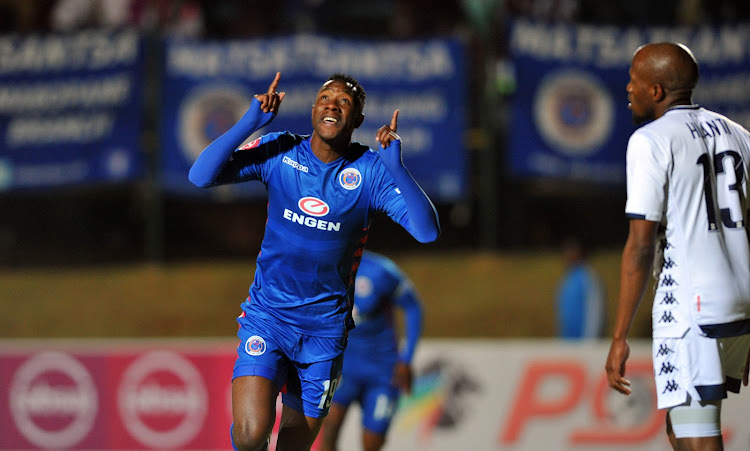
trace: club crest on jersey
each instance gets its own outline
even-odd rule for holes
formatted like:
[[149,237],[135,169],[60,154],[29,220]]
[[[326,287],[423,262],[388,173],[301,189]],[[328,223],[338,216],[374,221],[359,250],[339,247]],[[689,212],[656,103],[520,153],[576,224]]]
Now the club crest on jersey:
[[362,180],[362,176],[360,172],[355,168],[345,168],[339,175],[338,179],[340,184],[344,189],[349,190],[353,190],[360,186]]
[[330,209],[329,205],[325,202],[319,199],[314,197],[309,196],[301,198],[298,202],[298,206],[302,212],[312,216],[319,217],[325,216],[329,213]]
[[255,335],[247,339],[245,346],[245,350],[249,355],[256,356],[262,355],[266,349],[266,344],[263,338],[259,336]]

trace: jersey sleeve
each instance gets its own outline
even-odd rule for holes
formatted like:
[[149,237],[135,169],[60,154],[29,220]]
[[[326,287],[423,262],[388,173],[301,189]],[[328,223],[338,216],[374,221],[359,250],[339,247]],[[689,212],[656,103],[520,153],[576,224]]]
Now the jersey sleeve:
[[631,219],[643,219],[656,222],[660,222],[663,218],[665,210],[667,189],[668,172],[670,164],[668,155],[664,150],[660,150],[655,139],[642,130],[638,130],[631,137],[628,143],[626,160],[627,198],[625,210],[626,216]]
[[399,359],[404,362],[411,363],[415,351],[422,332],[423,314],[422,303],[410,279],[391,261],[386,261],[383,266],[385,270],[396,283],[393,290],[392,297],[394,304],[403,311],[404,315],[405,337],[405,342],[400,352]]
[[387,167],[378,158],[373,169],[374,180],[371,186],[373,203],[376,210],[386,213],[393,221],[399,224],[420,242],[427,242],[434,241],[440,234],[439,220],[436,209],[428,197],[404,167],[393,169],[398,171],[398,181]]
[[237,177],[237,165],[230,164],[233,160],[235,150],[241,145],[244,140],[273,119],[275,113],[264,113],[260,108],[260,103],[257,99],[253,99],[249,108],[242,118],[227,131],[207,146],[198,157],[190,169],[188,176],[189,180],[198,187],[205,188],[232,181],[243,181],[241,180],[234,180],[233,176]]
[[278,132],[265,135],[237,149],[230,155],[229,159],[215,179],[214,185],[218,185],[255,180],[259,180],[266,183],[268,179],[269,162],[277,155],[284,152],[294,145],[297,137],[287,132]]

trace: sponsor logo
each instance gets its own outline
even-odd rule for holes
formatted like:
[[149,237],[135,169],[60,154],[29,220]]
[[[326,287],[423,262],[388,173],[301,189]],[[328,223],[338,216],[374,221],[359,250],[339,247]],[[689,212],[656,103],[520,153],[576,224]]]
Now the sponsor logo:
[[27,440],[38,447],[59,449],[73,447],[89,433],[94,423],[98,408],[98,397],[96,388],[89,372],[79,361],[64,353],[51,351],[37,354],[25,362],[16,372],[10,385],[10,408],[13,419],[18,429]]
[[534,114],[535,122],[543,138],[553,149],[572,156],[584,156],[596,152],[610,135],[614,122],[614,103],[610,94],[598,79],[589,73],[576,70],[565,70],[565,71],[553,73],[544,79],[534,100]]
[[260,138],[257,138],[250,142],[238,148],[241,150],[246,150],[250,149],[255,148],[260,144]]
[[340,231],[341,223],[322,220],[311,217],[307,217],[299,214],[288,209],[284,209],[283,217],[288,220],[308,227],[326,231]]
[[307,166],[302,165],[296,161],[292,160],[289,156],[284,156],[282,160],[283,163],[287,164],[296,169],[306,173],[310,170]]
[[260,356],[265,352],[266,348],[266,344],[263,338],[259,336],[255,335],[247,339],[245,346],[245,350],[249,355],[256,356]]
[[317,198],[313,197],[303,197],[298,202],[298,206],[303,212],[312,216],[319,217],[325,216],[329,213],[330,209],[327,203]]
[[203,378],[194,365],[183,357],[172,352],[164,351],[154,351],[139,357],[128,367],[124,374],[118,390],[118,408],[126,429],[134,438],[144,445],[160,449],[181,447],[194,438],[201,430],[207,413],[208,397]]
[[355,168],[346,168],[340,173],[338,178],[340,185],[344,188],[348,190],[353,190],[360,186],[362,179],[361,173]]

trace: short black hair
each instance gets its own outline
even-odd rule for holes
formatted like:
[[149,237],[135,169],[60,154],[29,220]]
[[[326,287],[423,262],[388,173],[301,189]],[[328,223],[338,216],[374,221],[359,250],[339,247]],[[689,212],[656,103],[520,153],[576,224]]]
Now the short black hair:
[[335,73],[330,75],[326,81],[327,84],[330,81],[337,81],[345,83],[351,88],[354,93],[355,100],[359,108],[359,112],[362,113],[364,109],[365,105],[366,97],[366,93],[364,89],[355,78],[347,74],[341,73]]

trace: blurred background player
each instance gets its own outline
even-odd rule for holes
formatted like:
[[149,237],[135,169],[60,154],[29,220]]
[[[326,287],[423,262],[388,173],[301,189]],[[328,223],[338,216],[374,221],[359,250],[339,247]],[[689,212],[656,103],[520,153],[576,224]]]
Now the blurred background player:
[[[351,403],[356,402],[362,407],[362,446],[364,451],[379,451],[383,445],[401,393],[411,393],[412,377],[411,361],[421,333],[423,316],[421,302],[411,282],[393,261],[382,255],[365,251],[358,272],[355,285],[355,301],[353,313],[356,327],[350,331],[341,379],[322,432],[321,451],[333,451],[337,449],[337,442],[341,427]],[[396,308],[403,311],[403,323],[405,331],[404,344],[399,351],[395,312]]]
[[255,276],[238,320],[240,341],[232,378],[232,445],[239,450],[265,450],[275,422],[276,400],[280,389],[285,388],[276,450],[303,450],[311,448],[323,422],[339,380],[347,333],[353,326],[351,315],[355,277],[373,217],[385,213],[420,242],[434,241],[441,234],[436,209],[403,164],[400,137],[396,134],[398,110],[394,112],[390,125],[381,126],[376,135],[380,152],[350,140],[353,132],[364,120],[365,91],[353,77],[335,73],[319,88],[311,110],[312,135],[300,135],[288,132],[269,133],[243,146],[243,142],[274,118],[286,93],[277,91],[281,73],[277,73],[266,93],[255,95],[247,112],[233,127],[205,148],[189,171],[189,180],[200,188],[259,179],[265,184],[268,194],[267,221],[260,253],[257,258]]
[[604,284],[600,276],[589,263],[587,250],[581,241],[575,237],[569,237],[562,244],[562,255],[565,267],[565,271],[561,279],[557,294],[557,337],[573,340],[603,337],[606,318],[606,292]]
[[[740,125],[719,114],[693,104],[692,94],[699,77],[698,62],[686,46],[674,43],[655,43],[639,47],[632,58],[629,83],[626,88],[634,122],[641,126],[632,134],[627,147],[627,190],[626,215],[630,220],[628,239],[622,252],[620,290],[612,340],[606,366],[610,387],[624,394],[631,394],[630,383],[624,376],[630,351],[627,339],[636,312],[645,291],[656,253],[655,246],[660,246],[659,272],[652,308],[653,346],[652,353],[658,409],[667,409],[667,433],[674,450],[722,451],[721,406],[728,391],[739,392],[750,345],[750,246],[747,226],[750,188],[750,133]],[[660,223],[666,226],[665,236],[658,240]]]

